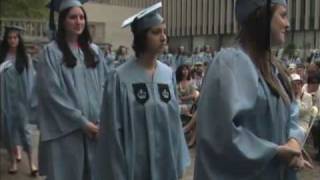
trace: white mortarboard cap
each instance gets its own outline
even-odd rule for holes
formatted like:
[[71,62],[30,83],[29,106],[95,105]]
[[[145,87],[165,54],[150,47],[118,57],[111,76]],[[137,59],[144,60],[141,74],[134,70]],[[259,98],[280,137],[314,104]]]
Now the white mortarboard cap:
[[198,61],[195,63],[195,66],[203,65],[203,63]]
[[[237,21],[241,24],[242,24],[247,20],[248,16],[256,10],[256,9],[267,5],[267,1],[269,0],[237,0],[236,5],[236,9],[235,7]],[[287,5],[286,0],[270,0],[272,5],[273,4]]]
[[162,3],[160,2],[157,3],[149,7],[142,10],[136,14],[123,21],[121,27],[124,28],[130,25],[133,33],[139,32],[148,28],[161,24],[163,21],[163,17],[160,15],[159,10],[162,6]]
[[294,73],[290,75],[291,79],[291,81],[302,81],[302,80],[299,74]]
[[20,26],[12,25],[10,26],[5,26],[5,31],[11,31],[9,30],[18,31],[20,32],[25,31],[23,30],[25,29]]
[[288,66],[289,69],[295,69],[296,68],[296,64],[292,63],[291,62]]

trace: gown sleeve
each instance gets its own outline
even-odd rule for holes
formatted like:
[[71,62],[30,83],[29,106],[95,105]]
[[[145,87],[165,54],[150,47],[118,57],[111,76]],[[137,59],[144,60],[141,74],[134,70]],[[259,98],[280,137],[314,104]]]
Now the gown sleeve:
[[127,180],[128,178],[126,167],[127,167],[125,159],[123,129],[123,122],[125,118],[124,110],[126,107],[125,103],[122,99],[126,96],[125,91],[123,90],[119,81],[119,78],[115,70],[108,74],[107,81],[106,81],[101,109],[100,124],[100,130],[98,146],[97,161],[98,166],[97,170],[98,178],[100,180],[108,179],[109,180]]
[[299,125],[299,104],[295,101],[291,103],[290,110],[291,110],[290,119],[288,125],[288,132],[289,130],[288,140],[292,138],[296,139],[300,144],[301,145],[302,145],[305,135]]
[[30,123],[31,117],[31,113],[32,99],[33,97],[31,96],[34,85],[35,72],[33,66],[33,64],[30,57],[28,55],[28,67],[24,68],[23,72],[19,74],[14,66],[9,70],[10,75],[10,79],[9,81],[11,85],[11,82],[13,87],[11,91],[13,95],[12,101],[14,105],[13,109],[13,113],[15,116],[14,118],[25,121],[22,123],[26,124]]
[[57,62],[61,60],[54,55],[56,53],[52,47],[47,46],[43,50],[40,59],[39,66],[37,74],[37,89],[39,110],[42,115],[42,119],[39,119],[39,123],[42,135],[42,140],[48,140],[62,136],[73,131],[77,129],[82,128],[88,123],[88,120],[79,109],[77,109],[75,104],[71,101],[70,97],[66,94],[66,90],[63,87],[59,78],[58,72],[58,66],[62,66]]
[[[230,172],[230,176],[237,174],[239,179],[246,177],[259,172],[274,158],[277,152],[277,145],[274,143],[261,138],[255,135],[252,130],[242,126],[240,122],[244,120],[257,121],[256,119],[246,119],[248,115],[255,105],[258,94],[258,83],[259,79],[256,70],[248,57],[236,52],[225,50],[225,52],[220,53],[209,67],[208,73],[203,85],[199,104],[198,115],[198,121],[197,132],[199,133],[197,141],[198,147],[198,161],[203,163],[197,163],[198,168],[203,169],[196,172],[200,175],[202,170],[205,169],[211,168],[217,174],[224,172]],[[267,121],[264,119],[259,119],[259,121]],[[214,157],[209,156],[213,153]]]

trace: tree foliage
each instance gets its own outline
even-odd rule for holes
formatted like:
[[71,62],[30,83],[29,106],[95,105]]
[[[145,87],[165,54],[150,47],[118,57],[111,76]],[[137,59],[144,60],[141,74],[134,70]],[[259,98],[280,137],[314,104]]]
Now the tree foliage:
[[21,18],[44,18],[48,16],[48,9],[44,6],[50,1],[48,0],[0,0],[0,17]]
[[291,43],[287,45],[284,50],[284,54],[288,55],[289,57],[293,57],[295,54],[296,48],[295,44]]

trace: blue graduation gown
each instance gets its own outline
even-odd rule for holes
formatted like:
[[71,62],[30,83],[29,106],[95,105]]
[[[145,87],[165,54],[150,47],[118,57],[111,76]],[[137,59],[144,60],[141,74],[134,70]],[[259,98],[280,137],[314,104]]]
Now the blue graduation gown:
[[39,150],[40,172],[48,177],[48,180],[68,180],[72,179],[83,180],[87,180],[94,179],[93,169],[94,169],[93,159],[95,152],[96,144],[96,140],[88,138],[83,129],[89,121],[98,124],[100,120],[99,116],[103,90],[105,79],[108,69],[102,53],[97,45],[91,44],[91,47],[94,52],[95,60],[100,62],[95,68],[87,68],[84,63],[84,57],[80,48],[71,48],[72,52],[75,56],[77,60],[76,66],[72,68],[66,67],[63,62],[63,56],[55,41],[54,41],[45,46],[39,59],[37,74],[37,87],[38,105],[37,109],[39,126],[41,135],[40,149]]
[[159,57],[159,61],[160,61],[165,64],[169,66],[170,67],[172,67],[174,62],[173,63],[174,57],[171,53],[167,53],[165,54],[161,54]]
[[7,151],[11,151],[13,150],[15,145],[13,124],[12,115],[13,115],[12,110],[12,105],[13,105],[11,100],[13,97],[11,93],[9,93],[10,91],[10,84],[7,75],[6,71],[13,65],[12,61],[7,60],[0,65],[0,92],[1,92],[0,96],[0,100],[1,104],[0,105],[1,109],[0,113],[1,113],[1,138],[3,145],[9,150]]
[[211,53],[204,52],[206,53],[203,53],[203,62],[206,62],[210,64],[213,59],[213,58]]
[[194,65],[197,63],[203,63],[204,61],[204,59],[203,54],[198,53],[196,54],[192,54],[191,59],[191,64]]
[[35,72],[33,68],[32,60],[29,58],[29,62],[28,68],[25,68],[21,74],[18,73],[14,65],[15,61],[6,61],[7,65],[3,71],[2,76],[3,86],[2,93],[4,102],[3,103],[4,109],[6,116],[6,123],[5,121],[6,127],[5,133],[6,131],[5,139],[7,139],[7,149],[12,150],[17,145],[22,145],[24,149],[29,153],[32,149],[32,137],[31,130],[29,126],[30,115],[31,99],[31,93],[34,86],[34,82]]
[[213,61],[209,68],[203,86],[198,111],[196,164],[195,169],[195,180],[212,180],[216,179],[231,180],[291,180],[296,178],[295,173],[276,157],[278,145],[286,144],[289,138],[294,138],[301,142],[304,135],[300,130],[297,123],[298,118],[295,104],[289,105],[284,103],[282,99],[272,94],[266,83],[248,56],[240,48],[232,48],[222,50]]
[[152,79],[138,63],[136,59],[133,59],[119,67],[109,75],[105,90],[101,113],[101,133],[99,138],[98,153],[97,157],[99,180],[177,180],[182,176],[184,168],[189,164],[190,160],[183,133],[179,114],[178,103],[176,98],[174,77],[171,68],[157,60],[157,66]]

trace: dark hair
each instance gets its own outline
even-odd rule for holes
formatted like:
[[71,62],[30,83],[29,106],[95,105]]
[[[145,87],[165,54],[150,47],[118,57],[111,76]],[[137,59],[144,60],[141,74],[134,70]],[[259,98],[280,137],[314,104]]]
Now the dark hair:
[[179,66],[176,71],[176,79],[177,83],[180,83],[183,79],[183,70],[186,69],[188,70],[187,80],[190,80],[191,78],[191,70],[189,66],[190,65],[183,64]]
[[148,28],[140,32],[133,32],[133,43],[132,47],[135,52],[135,55],[138,59],[141,55],[141,54],[145,52],[147,44],[146,43],[147,35],[148,31],[152,28]]
[[320,82],[320,73],[316,73],[316,74],[309,76],[308,76],[307,80],[307,84],[319,84]]
[[123,45],[120,45],[117,50],[116,53],[116,59],[120,59],[118,58],[123,55],[125,54],[122,54],[122,49],[125,48],[127,52],[127,47]]
[[296,64],[296,68],[301,68],[305,69],[306,68],[304,64],[302,63],[298,63],[300,64]]
[[[64,25],[64,22],[68,14],[73,7],[63,10],[59,15],[58,26],[58,30],[56,39],[55,39],[59,48],[63,54],[63,61],[66,66],[67,67],[72,68],[76,65],[77,61],[75,56],[72,53],[66,41],[66,33]],[[96,66],[99,62],[95,60],[95,54],[93,50],[90,46],[90,44],[92,41],[88,28],[88,24],[87,17],[85,10],[81,7],[80,7],[82,11],[84,14],[85,21],[85,25],[84,29],[82,33],[78,38],[78,42],[81,49],[84,55],[84,60],[86,67],[91,68],[95,68]]]
[[16,32],[18,37],[19,41],[16,53],[16,56],[15,67],[18,73],[21,74],[24,70],[24,68],[28,68],[28,58],[24,44],[24,42],[19,32],[15,30],[6,30],[4,36],[2,43],[1,41],[0,50],[0,64],[5,61],[6,56],[10,48],[9,46],[8,39],[10,33],[12,32]]
[[[281,63],[272,56],[270,48],[270,30],[271,20],[274,13],[276,11],[277,5],[271,7],[271,9],[265,7],[259,8],[256,11],[249,15],[248,19],[242,24],[238,37],[240,44],[250,49],[249,55],[254,63],[261,73],[264,79],[273,93],[281,97],[286,103],[290,103],[292,101],[293,97],[292,91],[288,75],[285,69]],[[274,66],[278,69],[279,73],[279,77],[281,84],[273,74],[272,70],[272,66]],[[281,87],[283,84],[285,91]]]

